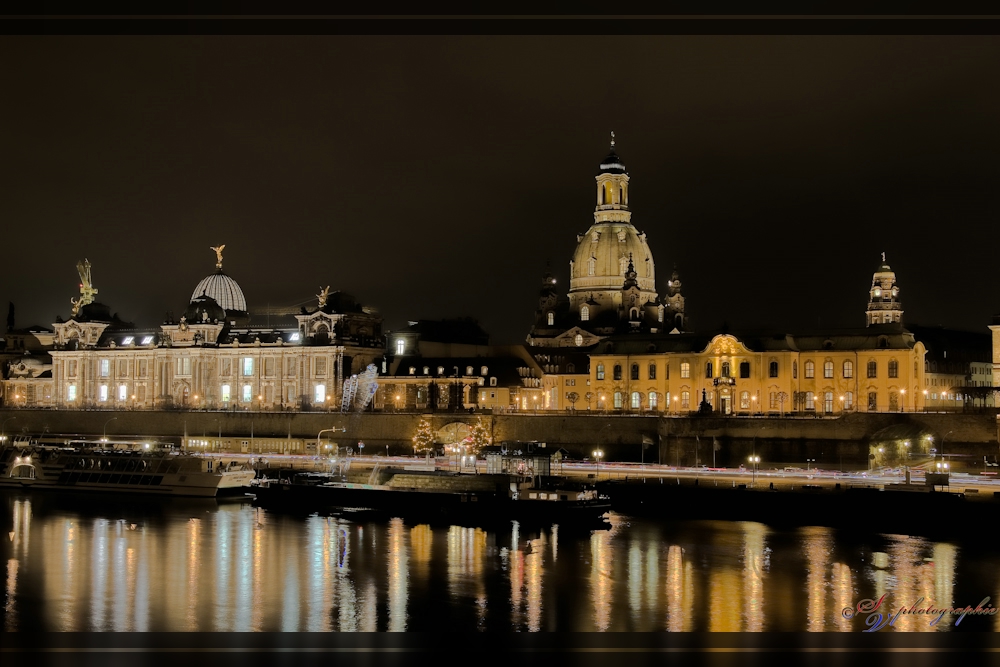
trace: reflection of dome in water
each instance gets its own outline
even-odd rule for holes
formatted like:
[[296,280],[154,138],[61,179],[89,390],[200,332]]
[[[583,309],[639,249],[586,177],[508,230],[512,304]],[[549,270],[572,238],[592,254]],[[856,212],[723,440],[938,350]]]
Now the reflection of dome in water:
[[204,278],[197,286],[192,294],[191,301],[193,302],[203,295],[210,297],[227,312],[247,312],[246,301],[243,293],[237,282],[220,269],[214,273]]

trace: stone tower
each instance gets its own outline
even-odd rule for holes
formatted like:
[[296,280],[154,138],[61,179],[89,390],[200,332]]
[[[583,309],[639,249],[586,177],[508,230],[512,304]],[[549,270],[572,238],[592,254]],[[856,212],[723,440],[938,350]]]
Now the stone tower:
[[882,253],[882,262],[874,273],[869,295],[869,300],[866,313],[866,326],[881,324],[901,323],[903,311],[899,298],[899,289],[896,283],[896,276],[885,260],[885,253]]

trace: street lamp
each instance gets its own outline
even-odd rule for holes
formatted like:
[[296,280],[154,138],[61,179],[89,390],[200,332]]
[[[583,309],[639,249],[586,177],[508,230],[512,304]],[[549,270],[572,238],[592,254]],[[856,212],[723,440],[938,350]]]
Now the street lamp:
[[112,417],[105,422],[103,428],[102,442],[107,442],[106,429],[108,424],[112,421],[117,420],[117,417]]
[[600,466],[600,461],[604,454],[602,450],[598,449],[593,451],[593,455],[597,462],[597,477],[599,480]]
[[755,459],[759,462],[759,457],[756,456],[755,449],[755,442],[756,438],[760,431],[764,430],[768,427],[762,426],[755,431],[752,441],[752,453],[751,460]]
[[[317,435],[316,450],[318,455],[320,451],[321,437],[322,433],[327,432],[335,432],[339,431],[342,432],[346,432],[346,427],[340,428],[334,427],[332,428],[324,429],[320,431]],[[221,437],[221,423],[220,425],[220,439]]]
[[901,398],[901,411],[905,413],[905,398],[906,392],[905,388],[900,390]]
[[927,410],[927,400],[928,390],[924,389],[922,393],[923,393],[924,403],[923,407],[923,411],[926,412]]
[[755,480],[757,468],[760,461],[760,457],[755,455],[749,456],[749,461],[752,465],[752,487],[755,487]]

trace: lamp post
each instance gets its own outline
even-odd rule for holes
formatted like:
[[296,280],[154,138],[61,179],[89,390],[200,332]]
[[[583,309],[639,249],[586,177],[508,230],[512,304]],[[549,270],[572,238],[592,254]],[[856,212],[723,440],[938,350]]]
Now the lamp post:
[[901,412],[905,412],[905,400],[906,390],[901,388],[900,392],[901,396]]
[[[321,442],[320,438],[323,432],[335,432],[339,431],[342,432],[346,432],[346,427],[341,428],[333,427],[334,428],[323,429],[317,434],[316,449],[318,455],[320,452],[320,446]],[[220,439],[221,437],[221,425],[220,427]]]
[[922,393],[923,393],[924,402],[923,407],[923,411],[926,412],[927,410],[927,400],[928,390],[924,389]]
[[109,423],[115,420],[117,420],[117,417],[112,417],[105,422],[103,427],[102,442],[107,442],[106,430]]
[[755,455],[749,456],[749,461],[752,465],[752,488],[755,488],[755,480],[757,468],[760,461],[760,457]]
[[597,478],[599,481],[600,467],[600,461],[604,454],[602,450],[598,449],[593,451],[593,455],[597,462]]
[[755,431],[752,441],[752,454],[751,461],[755,458],[759,461],[759,457],[756,457],[755,448],[755,442],[756,438],[760,431],[764,430],[768,427],[762,426]]

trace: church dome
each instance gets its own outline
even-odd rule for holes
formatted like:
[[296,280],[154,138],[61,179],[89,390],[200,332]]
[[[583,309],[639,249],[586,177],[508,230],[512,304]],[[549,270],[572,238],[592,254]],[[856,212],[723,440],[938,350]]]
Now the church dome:
[[240,286],[235,280],[223,272],[220,267],[214,274],[208,276],[199,282],[192,294],[190,301],[194,302],[204,295],[210,297],[227,312],[247,312],[246,301]]
[[655,274],[653,258],[644,233],[639,232],[631,223],[622,221],[610,221],[594,223],[586,233],[580,236],[571,267],[570,292],[586,292],[606,290],[620,290],[625,280],[630,254],[634,265],[638,287],[644,291],[655,291]]

